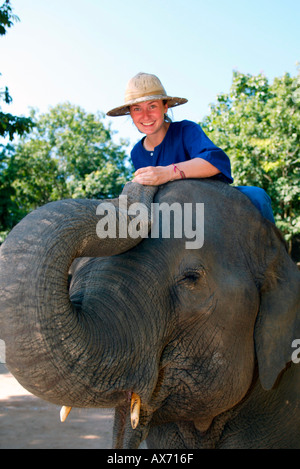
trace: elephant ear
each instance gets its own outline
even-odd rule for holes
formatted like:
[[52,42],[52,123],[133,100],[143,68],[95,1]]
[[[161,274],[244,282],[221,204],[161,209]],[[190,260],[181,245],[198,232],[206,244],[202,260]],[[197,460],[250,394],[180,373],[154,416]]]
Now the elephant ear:
[[290,361],[293,351],[292,344],[293,340],[300,337],[300,273],[296,265],[288,255],[282,238],[277,228],[268,223],[265,241],[265,249],[260,260],[265,268],[258,280],[261,288],[261,294],[260,309],[256,320],[254,337],[261,384],[265,390],[269,390],[273,387],[278,376]]

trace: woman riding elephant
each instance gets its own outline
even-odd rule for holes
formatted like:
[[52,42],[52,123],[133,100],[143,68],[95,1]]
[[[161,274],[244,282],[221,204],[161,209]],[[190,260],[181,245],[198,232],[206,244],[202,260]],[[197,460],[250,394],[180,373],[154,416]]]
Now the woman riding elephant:
[[[161,153],[177,125],[171,122],[166,130],[161,112],[167,108],[158,98],[160,112],[149,110],[137,124],[150,129],[148,143],[154,142],[151,127],[167,131],[161,144],[151,147],[158,163],[154,168],[136,173],[136,181],[126,184],[119,198],[106,201],[70,199],[52,202],[28,214],[11,232],[0,249],[0,339],[5,342],[7,368],[28,391],[45,400],[63,406],[63,421],[71,407],[88,408],[115,408],[114,448],[138,448],[145,439],[149,448],[182,449],[211,448],[300,448],[300,365],[293,359],[294,345],[300,337],[300,273],[287,253],[279,231],[273,223],[264,218],[245,195],[217,178],[231,177],[217,160],[228,161],[226,155],[207,141],[207,153],[214,157],[214,171],[204,159],[204,151],[180,161],[180,148],[173,160],[159,167],[166,153]],[[190,229],[178,236],[175,232],[175,216],[170,216],[171,209],[177,208],[181,226],[185,225],[185,207],[206,207],[202,222],[205,234],[204,244],[194,250],[185,246],[198,224],[197,217],[191,216]],[[128,235],[137,209],[144,205],[149,235],[137,237]],[[116,225],[113,236],[100,238],[97,234],[99,219],[110,207]],[[151,215],[153,204],[164,210],[170,225],[169,236],[164,236],[162,223],[156,228]],[[215,174],[208,177],[193,177],[189,170],[193,166],[210,168]],[[87,258],[76,267],[69,283],[70,268],[76,258]],[[161,184],[163,174],[166,179],[176,176],[179,180]],[[156,182],[159,186],[144,183],[142,178]],[[155,93],[154,97],[164,96],[174,105],[168,95]],[[123,209],[125,199],[130,210]]]
[[[144,185],[158,185],[181,178],[211,178],[228,183],[233,183],[230,160],[223,150],[215,146],[198,124],[187,120],[173,123],[167,115],[168,109],[186,103],[188,99],[168,96],[161,82],[157,76],[145,73],[139,73],[128,82],[125,94],[125,104],[108,111],[107,116],[122,116],[130,114],[134,123],[139,131],[146,135],[134,147],[131,153],[131,158],[136,171],[134,181]],[[240,186],[236,188],[246,195],[265,217],[274,222],[270,198],[263,189],[251,186]]]

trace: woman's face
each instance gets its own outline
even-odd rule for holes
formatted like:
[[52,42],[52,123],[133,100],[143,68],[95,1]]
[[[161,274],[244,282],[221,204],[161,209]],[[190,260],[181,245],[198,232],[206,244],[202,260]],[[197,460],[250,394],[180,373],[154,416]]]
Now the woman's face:
[[168,104],[163,104],[163,100],[157,100],[155,101],[148,101],[137,104],[130,107],[130,113],[134,123],[139,131],[147,135],[152,135],[166,129],[165,126],[164,116],[168,109]]

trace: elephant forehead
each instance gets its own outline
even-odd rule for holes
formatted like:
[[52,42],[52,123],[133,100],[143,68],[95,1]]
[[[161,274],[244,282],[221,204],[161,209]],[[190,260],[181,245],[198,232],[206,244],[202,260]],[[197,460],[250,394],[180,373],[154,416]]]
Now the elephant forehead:
[[184,180],[174,181],[164,185],[160,186],[158,191],[154,197],[154,202],[170,201],[171,202],[180,201],[184,203],[193,202],[205,202],[207,203],[212,200],[217,201],[217,199],[224,200],[229,197],[233,197],[238,200],[241,195],[227,184],[207,179],[186,179]]
[[[217,181],[201,180],[180,180],[173,183],[169,183],[161,187],[154,199],[154,205],[164,208],[166,214],[170,209],[177,216],[181,214],[184,222],[189,223],[189,215],[192,214],[192,219],[193,229],[195,229],[195,225],[204,222],[205,228],[205,235],[212,242],[223,238],[223,242],[230,241],[234,233],[247,232],[247,228],[259,214],[247,197],[228,185]],[[204,220],[197,219],[197,213],[196,208],[203,207]]]

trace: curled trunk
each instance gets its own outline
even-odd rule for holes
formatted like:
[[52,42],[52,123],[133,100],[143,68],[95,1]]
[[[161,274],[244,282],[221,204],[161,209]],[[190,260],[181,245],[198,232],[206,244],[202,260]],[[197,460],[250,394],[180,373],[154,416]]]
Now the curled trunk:
[[[128,237],[120,239],[99,239],[96,232],[96,226],[99,220],[95,210],[101,201],[95,200],[64,200],[46,205],[28,215],[14,228],[1,248],[0,257],[0,338],[5,341],[7,366],[13,374],[24,387],[34,394],[54,403],[75,406],[94,406],[105,405],[105,390],[101,389],[98,376],[109,366],[111,358],[107,352],[105,333],[101,333],[101,318],[83,314],[70,300],[68,289],[68,271],[74,259],[78,257],[101,257],[114,255],[128,250],[142,240]],[[135,183],[128,183],[122,193],[128,197],[128,205],[136,201],[142,202],[149,208],[157,189],[153,187],[145,187]],[[118,199],[108,200],[116,207],[117,223],[122,216],[127,218],[127,213],[119,210]],[[114,395],[110,389],[109,402],[113,405]],[[116,392],[115,399],[117,404],[119,397]]]

